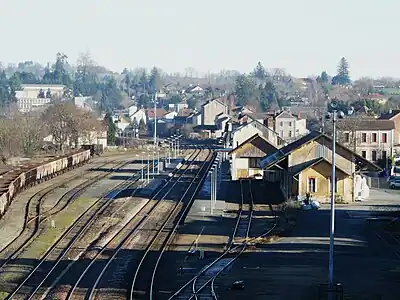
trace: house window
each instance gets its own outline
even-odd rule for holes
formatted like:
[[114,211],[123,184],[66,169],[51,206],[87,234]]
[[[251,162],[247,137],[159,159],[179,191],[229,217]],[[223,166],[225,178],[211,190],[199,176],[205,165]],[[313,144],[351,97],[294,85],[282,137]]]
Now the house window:
[[367,134],[366,133],[362,133],[362,142],[365,142],[363,143],[367,142]]
[[292,122],[289,122],[288,125],[290,128],[292,126]]
[[292,137],[292,131],[289,131],[288,134],[289,137]]
[[283,138],[283,135],[284,133],[282,129],[280,132],[280,137]]
[[280,126],[283,127],[283,122],[280,122]]
[[259,163],[260,165],[261,158],[249,158],[249,168],[254,168],[258,169],[260,168]]
[[377,133],[372,133],[372,142],[377,142]]
[[362,153],[361,154],[363,158],[366,158],[366,151],[362,151]]
[[382,151],[382,160],[386,161],[387,157],[387,151]]
[[372,153],[372,161],[377,161],[377,151],[373,150]]
[[345,133],[344,135],[344,139],[345,143],[349,143],[350,141],[350,134],[349,133]]
[[382,143],[387,143],[387,133],[382,133]]
[[[332,184],[331,177],[328,177],[329,185],[329,192],[333,191],[332,190]],[[335,193],[337,193],[338,178],[336,176],[335,179]]]
[[309,177],[308,180],[308,192],[313,193],[315,193],[317,189],[316,188],[316,178],[312,177]]

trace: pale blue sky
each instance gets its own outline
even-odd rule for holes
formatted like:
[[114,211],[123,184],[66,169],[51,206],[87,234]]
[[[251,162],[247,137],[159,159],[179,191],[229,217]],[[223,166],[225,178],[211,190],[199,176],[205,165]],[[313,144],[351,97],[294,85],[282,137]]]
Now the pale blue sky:
[[124,67],[133,68],[137,66],[151,67],[155,65],[168,72],[183,71],[185,67],[193,67],[201,72],[235,69],[247,73],[260,61],[268,68],[282,67],[295,76],[305,76],[318,73],[325,69],[331,74],[335,72],[336,65],[342,55],[349,60],[351,77],[372,76],[400,76],[399,47],[400,1],[396,0],[282,0],[278,1],[262,0],[200,0],[67,0],[0,0],[0,26],[1,30],[0,61],[8,63],[23,60],[34,60],[42,63],[54,60],[55,52],[65,52],[74,64],[79,53],[89,49],[93,57],[98,63],[116,71],[121,71]]

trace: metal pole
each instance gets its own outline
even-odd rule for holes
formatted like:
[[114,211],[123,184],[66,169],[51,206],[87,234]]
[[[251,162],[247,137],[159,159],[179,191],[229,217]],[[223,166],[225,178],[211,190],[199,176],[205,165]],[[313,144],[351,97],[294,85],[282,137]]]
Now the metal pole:
[[218,165],[216,165],[215,170],[214,182],[215,182],[214,186],[215,190],[214,197],[215,197],[214,199],[214,203],[216,203],[217,197],[217,186],[218,170]]
[[213,170],[211,170],[210,177],[210,210],[212,216],[213,213],[213,197],[214,199],[213,194]]
[[168,157],[168,162],[170,165],[171,161],[171,142],[169,142]]
[[154,150],[153,152],[153,156],[152,157],[153,161],[152,166],[153,171],[152,172],[154,176],[155,170],[155,159]]
[[142,163],[141,178],[142,182],[144,178],[144,168],[143,157],[143,153],[142,156]]
[[333,276],[334,264],[334,246],[335,212],[335,191],[336,179],[335,168],[336,136],[336,111],[333,111],[333,135],[332,154],[331,189],[331,216],[330,233],[329,256],[329,278],[328,283],[329,291],[329,295],[328,299],[333,300],[333,294],[334,280]]
[[156,110],[157,106],[156,107],[157,97],[157,93],[155,93],[154,98],[154,146],[156,146],[157,142],[157,114]]
[[149,165],[150,159],[150,154],[148,154],[147,169],[147,183],[149,183],[149,178],[150,180],[149,176],[150,171],[149,167],[150,169]]
[[160,174],[160,169],[159,164],[160,162],[159,159],[160,161],[159,150],[157,146],[157,174]]

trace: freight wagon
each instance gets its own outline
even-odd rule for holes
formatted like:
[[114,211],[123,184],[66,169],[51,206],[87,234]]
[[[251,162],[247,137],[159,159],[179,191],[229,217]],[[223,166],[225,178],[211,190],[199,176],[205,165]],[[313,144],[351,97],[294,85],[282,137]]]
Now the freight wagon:
[[52,178],[67,171],[80,166],[89,161],[91,154],[91,150],[81,149],[77,151],[64,156],[54,157],[44,162],[20,166],[0,175],[0,217],[3,216],[15,195],[21,191],[36,184]]

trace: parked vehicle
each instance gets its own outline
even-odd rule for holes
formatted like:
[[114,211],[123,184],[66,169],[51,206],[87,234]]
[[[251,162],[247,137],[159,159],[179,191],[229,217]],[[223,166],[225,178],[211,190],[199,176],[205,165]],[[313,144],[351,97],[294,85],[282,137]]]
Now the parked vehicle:
[[69,154],[57,157],[52,157],[46,161],[40,163],[20,166],[7,172],[0,177],[0,217],[3,216],[15,195],[26,188],[27,188],[52,178],[69,170],[80,166],[89,161],[91,154],[91,149],[81,149]]
[[389,185],[391,189],[400,188],[400,177],[394,177],[389,180]]

